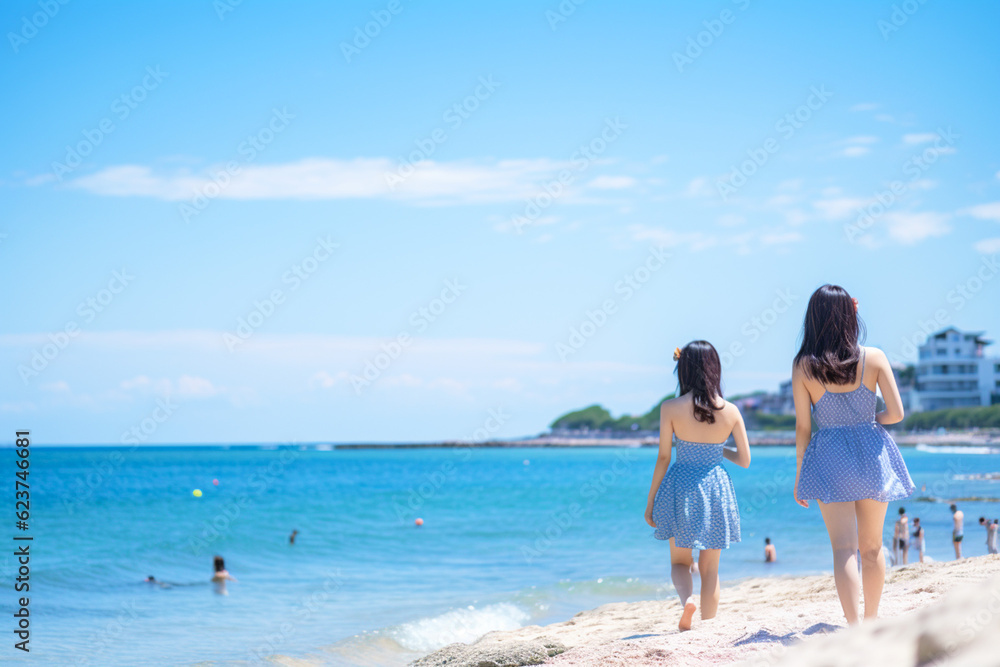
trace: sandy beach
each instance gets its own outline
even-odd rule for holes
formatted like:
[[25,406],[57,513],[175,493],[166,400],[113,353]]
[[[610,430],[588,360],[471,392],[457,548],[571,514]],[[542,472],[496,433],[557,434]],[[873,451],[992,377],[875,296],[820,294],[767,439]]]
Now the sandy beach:
[[940,667],[1000,665],[1000,612],[1000,556],[991,555],[956,561],[909,565],[888,572],[878,620],[846,628],[831,575],[787,578],[754,578],[724,588],[717,618],[706,621],[696,620],[693,631],[681,633],[676,628],[681,608],[676,600],[608,604],[576,615],[567,621],[546,626],[528,626],[513,631],[489,633],[472,644],[453,644],[412,663],[419,667],[509,667],[532,664],[571,665],[665,665],[691,667],[714,665],[767,666],[771,667],[873,665],[887,667],[935,664]]

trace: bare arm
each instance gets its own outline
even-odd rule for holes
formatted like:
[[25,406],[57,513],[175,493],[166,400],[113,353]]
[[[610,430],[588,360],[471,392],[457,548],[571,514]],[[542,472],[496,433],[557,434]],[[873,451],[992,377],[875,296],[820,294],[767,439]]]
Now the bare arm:
[[877,422],[883,425],[888,425],[900,422],[904,416],[904,411],[901,398],[891,366],[884,352],[875,348],[867,348],[874,358],[878,372],[877,383],[882,395],[885,405],[885,410],[877,414],[875,418]]
[[794,492],[797,504],[808,508],[808,501],[799,500],[797,496],[797,490],[804,454],[811,438],[811,400],[805,382],[805,374],[797,365],[793,368],[792,379],[793,399],[795,408],[796,424],[795,430],[796,450],[796,471]]
[[735,452],[724,448],[723,454],[726,459],[743,468],[748,468],[750,464],[751,458],[750,447],[744,421],[737,407],[733,406],[736,411],[736,421],[732,432],[737,448]]
[[660,419],[659,451],[654,469],[652,482],[648,497],[645,519],[650,526],[656,527],[652,519],[653,504],[657,492],[670,464],[673,433],[672,424],[667,410],[661,403]]

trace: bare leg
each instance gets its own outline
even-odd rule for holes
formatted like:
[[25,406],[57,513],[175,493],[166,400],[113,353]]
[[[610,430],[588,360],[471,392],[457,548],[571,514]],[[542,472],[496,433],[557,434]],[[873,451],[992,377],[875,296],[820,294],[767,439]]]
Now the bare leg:
[[854,502],[833,503],[827,504],[818,502],[830,538],[834,560],[835,583],[845,616],[850,625],[859,622],[858,613],[860,598],[860,586],[857,557],[858,545],[858,534]]
[[[877,618],[879,604],[885,578],[885,563],[882,539],[887,503],[867,499],[855,501],[858,531],[858,544],[861,552],[862,570],[862,579],[864,594],[864,619]],[[904,565],[906,559],[904,550]]]
[[707,549],[701,551],[699,555],[699,568],[701,575],[701,590],[700,594],[701,608],[701,619],[713,619],[717,612],[720,594],[719,575],[719,566],[721,550],[717,549]]
[[691,629],[692,621],[697,606],[691,599],[693,592],[693,582],[691,570],[693,563],[692,550],[675,546],[674,538],[670,538],[671,561],[672,565],[671,572],[672,582],[684,608],[678,627],[683,631]]

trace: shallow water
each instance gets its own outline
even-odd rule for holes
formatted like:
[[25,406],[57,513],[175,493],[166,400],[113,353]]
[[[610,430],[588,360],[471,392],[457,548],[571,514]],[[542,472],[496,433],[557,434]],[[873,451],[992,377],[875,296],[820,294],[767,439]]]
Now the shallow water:
[[[32,456],[32,664],[140,665],[145,664],[249,664],[272,654],[309,657],[322,664],[400,664],[453,641],[469,641],[490,630],[557,621],[606,602],[670,596],[668,546],[654,539],[642,517],[655,457],[655,449],[471,449],[323,450],[295,447],[72,448],[34,448]],[[817,508],[801,509],[793,502],[794,449],[760,447],[748,471],[727,464],[741,505],[743,541],[722,555],[722,579],[823,572],[830,568],[829,546]],[[1000,472],[1000,451],[923,447],[902,450],[918,490],[906,505],[925,524],[928,557],[951,559],[949,497],[1000,497],[1000,479],[983,479],[981,473]],[[967,517],[965,548],[968,555],[985,553],[985,531],[975,523],[980,515],[1000,516],[998,502],[961,502]],[[214,554],[222,554],[237,581],[221,596],[209,582]],[[761,562],[765,535],[775,540],[780,561],[770,566]],[[3,663],[29,662],[7,640]],[[13,555],[2,558],[4,581],[16,576]],[[162,588],[142,581],[149,574],[171,585]],[[287,544],[292,528],[301,531],[294,546]],[[3,608],[10,608],[14,593],[8,587]],[[8,469],[13,469],[13,451],[5,450]]]

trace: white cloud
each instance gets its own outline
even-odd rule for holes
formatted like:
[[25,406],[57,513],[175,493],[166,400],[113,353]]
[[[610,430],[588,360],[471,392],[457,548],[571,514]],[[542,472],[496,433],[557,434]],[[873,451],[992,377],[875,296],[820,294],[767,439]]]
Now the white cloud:
[[867,154],[871,152],[870,146],[880,141],[879,137],[870,135],[860,135],[847,138],[838,143],[841,145],[847,146],[838,152],[839,155],[847,157],[859,157]]
[[952,229],[948,223],[949,215],[930,212],[915,213],[901,212],[892,212],[885,214],[884,219],[888,226],[889,234],[892,239],[904,244],[912,244],[927,238],[942,236],[948,233]]
[[[503,233],[517,232],[517,228],[513,221],[512,216],[504,217],[494,215],[489,217],[490,220],[495,220],[493,227],[495,231]],[[548,215],[544,216],[540,216],[531,221],[530,227],[537,227],[555,224],[562,219],[560,216]]]
[[384,198],[436,204],[450,204],[507,201],[526,198],[540,192],[540,183],[554,178],[561,170],[570,169],[577,173],[570,162],[541,159],[502,160],[489,163],[469,161],[436,162],[428,160],[415,165],[411,174],[390,186],[390,180],[397,174],[398,164],[387,158],[360,158],[349,160],[322,158],[309,158],[282,164],[245,166],[222,188],[213,185],[212,176],[223,170],[220,166],[194,174],[187,169],[154,172],[150,167],[137,165],[114,166],[70,181],[67,187],[82,189],[97,195],[118,197],[139,196],[171,201],[189,201],[198,193],[217,194],[216,198],[246,200],[277,199],[319,200],[362,198]]
[[341,382],[345,382],[349,380],[349,374],[344,370],[332,375],[326,371],[319,371],[310,377],[308,384],[309,388],[317,388],[328,389]]
[[995,238],[983,239],[974,244],[974,247],[977,252],[984,254],[991,254],[1000,252],[1000,237]]
[[172,382],[168,379],[162,378],[155,381],[144,375],[140,375],[133,378],[121,381],[118,386],[127,392],[136,391],[142,393],[151,393],[163,395],[172,393],[173,389]]
[[685,191],[688,196],[695,197],[708,197],[715,196],[716,194],[715,190],[711,187],[707,178],[699,177],[691,180],[688,184]]
[[175,381],[168,378],[153,379],[145,375],[141,375],[119,382],[119,388],[128,392],[179,397],[185,399],[210,398],[227,392],[224,388],[216,387],[209,379],[188,375],[182,375]]
[[891,122],[889,123],[895,122],[894,117],[888,114],[878,114],[874,116],[875,120],[882,122]]
[[797,191],[801,190],[803,183],[803,179],[788,179],[781,182],[776,186],[776,190],[781,191]]
[[991,202],[970,207],[960,210],[959,213],[965,214],[978,219],[989,220],[1000,222],[1000,202]]
[[859,157],[870,153],[870,148],[866,146],[850,146],[843,149],[839,154],[846,157]]
[[182,375],[177,382],[177,394],[182,398],[207,398],[215,396],[223,392],[223,390],[217,387],[208,379],[186,375]]
[[760,240],[763,245],[780,245],[797,242],[804,240],[803,235],[798,232],[792,231],[790,232],[780,232],[766,233],[761,236]]
[[822,217],[828,220],[841,220],[857,214],[857,211],[867,203],[866,199],[847,197],[831,198],[812,202],[813,207],[817,210]]
[[698,232],[681,232],[670,229],[648,227],[644,225],[635,224],[628,227],[632,239],[638,241],[651,242],[661,247],[671,248],[686,244],[693,250],[701,250],[718,244],[718,237]]
[[61,380],[40,385],[41,390],[54,393],[65,393],[70,391],[69,385],[66,381]]
[[385,377],[382,382],[385,386],[396,387],[420,387],[426,385],[422,379],[406,373],[400,375],[390,376]]
[[915,133],[905,134],[902,138],[904,143],[912,145],[932,142],[940,138],[939,134],[931,132],[933,133]]
[[636,182],[634,178],[627,176],[598,176],[588,183],[589,187],[600,189],[625,189],[634,186]]

